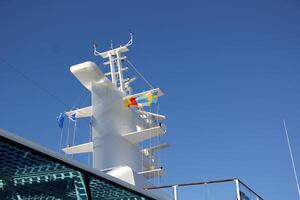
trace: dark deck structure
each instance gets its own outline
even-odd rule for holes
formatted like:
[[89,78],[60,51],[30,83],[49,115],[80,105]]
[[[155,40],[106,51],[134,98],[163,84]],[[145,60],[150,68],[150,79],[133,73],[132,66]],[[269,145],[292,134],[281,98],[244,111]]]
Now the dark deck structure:
[[0,199],[3,200],[152,200],[157,199],[149,192],[137,189],[131,185],[117,179],[106,174],[84,166],[75,161],[67,159],[61,155],[17,136],[6,131],[0,129]]

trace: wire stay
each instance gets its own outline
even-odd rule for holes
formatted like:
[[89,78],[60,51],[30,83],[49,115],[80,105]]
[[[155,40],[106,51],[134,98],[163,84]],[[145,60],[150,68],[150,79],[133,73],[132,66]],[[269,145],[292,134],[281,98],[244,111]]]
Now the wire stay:
[[289,137],[287,129],[285,120],[283,120],[283,123],[285,131],[286,136],[289,149],[289,152],[293,168],[293,172],[294,172],[295,179],[297,186],[298,194],[300,199],[300,189],[298,180],[297,173],[294,160],[293,155],[292,149],[291,146]]

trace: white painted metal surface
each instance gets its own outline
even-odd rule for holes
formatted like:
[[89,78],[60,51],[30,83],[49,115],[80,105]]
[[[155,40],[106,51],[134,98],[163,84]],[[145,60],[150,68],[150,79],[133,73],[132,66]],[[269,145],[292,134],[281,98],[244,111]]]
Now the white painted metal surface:
[[92,115],[92,106],[88,106],[88,107],[78,109],[67,112],[65,114],[69,117],[73,114],[75,113],[76,114],[76,118],[78,118],[91,117]]
[[155,127],[154,127],[142,130],[129,133],[124,134],[123,137],[131,143],[135,144],[151,138],[156,137],[163,134],[164,133],[164,129],[162,127],[158,126],[157,126]]
[[[71,67],[70,69],[73,74],[82,84],[86,88],[91,92],[91,106],[70,111],[65,113],[68,116],[75,114],[76,118],[91,117],[92,138],[92,142],[87,143],[62,149],[69,154],[86,153],[93,152],[93,167],[100,171],[105,170],[108,174],[121,179],[142,189],[150,184],[145,180],[164,175],[163,172],[152,153],[165,147],[164,145],[141,150],[138,145],[139,143],[161,135],[165,133],[165,129],[159,122],[165,120],[165,116],[125,106],[125,101],[127,98],[140,96],[155,92],[157,96],[162,96],[163,92],[158,88],[131,95],[131,89],[129,85],[132,79],[123,77],[123,73],[127,68],[123,68],[122,61],[127,58],[121,54],[128,52],[128,46],[132,44],[132,37],[130,42],[126,45],[101,53],[94,49],[94,54],[109,60],[104,62],[110,66],[110,72],[105,74],[99,69],[95,63],[88,61]],[[110,76],[111,80],[106,77],[106,75]],[[148,157],[144,155],[147,153]]]
[[239,182],[236,178],[235,183],[237,196],[237,200],[241,200],[240,190],[239,183]]
[[143,118],[150,118],[151,121],[157,120],[160,121],[164,121],[166,118],[166,116],[155,113],[148,112],[141,110],[136,110],[137,113]]
[[153,93],[157,92],[158,97],[164,96],[162,95],[165,93],[162,92],[160,88],[157,88],[153,89],[145,91],[131,95],[126,96],[126,98],[128,98],[136,96],[141,96],[149,93]]
[[93,143],[91,142],[87,142],[89,143],[86,143],[74,146],[68,147],[61,149],[67,154],[75,154],[86,153],[93,152]]
[[[81,64],[71,67],[71,71],[87,89],[91,90],[92,102],[92,106],[71,111],[65,114],[70,115],[76,113],[77,118],[91,116],[92,118],[92,143],[88,143],[66,148],[63,150],[67,153],[81,153],[90,152],[92,147],[93,157],[93,167],[96,169],[101,170],[109,168],[115,168],[121,166],[128,166],[136,173],[145,170],[143,169],[149,170],[157,168],[156,163],[151,160],[143,159],[143,154],[136,145],[138,143],[156,136],[163,134],[166,131],[160,126],[153,127],[145,126],[148,122],[140,116],[143,114],[148,114],[148,116],[164,118],[161,116],[155,116],[148,113],[141,112],[138,114],[133,110],[124,106],[124,93],[114,86],[97,67],[93,62],[86,62]],[[144,121],[139,130],[136,129],[140,121]],[[159,89],[155,89],[161,95],[163,94]],[[140,95],[146,93],[144,92],[138,94]],[[143,188],[143,184],[139,186]],[[141,164],[143,160],[144,164],[142,165]],[[144,169],[140,167],[144,166]]]
[[160,177],[164,175],[164,172],[162,168],[156,168],[158,169],[153,169],[137,173],[140,174],[141,174],[147,179],[151,179],[155,177]]
[[179,186],[175,185],[173,187],[173,196],[174,200],[178,200],[178,196],[176,195],[178,195],[177,192],[177,187]]
[[141,152],[145,155],[143,156],[149,157],[153,156],[153,152],[156,151],[160,150],[161,149],[169,147],[169,144],[165,143],[161,144],[156,146],[154,146],[147,148],[141,150]]
[[91,91],[92,85],[94,83],[100,83],[104,82],[107,84],[111,84],[111,80],[110,82],[106,77],[99,69],[95,63],[88,61],[83,63],[75,65],[70,68],[70,70],[73,74],[82,84],[85,87],[89,90]]

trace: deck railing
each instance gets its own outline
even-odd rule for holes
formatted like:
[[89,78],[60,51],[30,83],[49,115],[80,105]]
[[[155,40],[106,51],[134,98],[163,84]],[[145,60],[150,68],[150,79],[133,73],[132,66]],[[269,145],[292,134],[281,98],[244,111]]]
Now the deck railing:
[[[230,195],[235,197],[231,197],[227,200],[263,200],[264,199],[253,190],[239,179],[237,178],[231,178],[233,179],[213,180],[201,182],[182,183],[166,185],[158,186],[147,188],[144,189],[147,190],[157,190],[168,189],[172,189],[173,197],[174,200],[179,200],[179,187],[180,188],[192,186],[199,186],[204,185],[206,188],[210,185],[214,184],[234,183],[233,186],[234,190],[235,190],[234,194]],[[210,197],[209,198],[207,194],[204,198],[205,199],[212,200],[215,198]],[[184,197],[180,198],[181,199],[185,199]],[[219,199],[221,198],[216,198]]]

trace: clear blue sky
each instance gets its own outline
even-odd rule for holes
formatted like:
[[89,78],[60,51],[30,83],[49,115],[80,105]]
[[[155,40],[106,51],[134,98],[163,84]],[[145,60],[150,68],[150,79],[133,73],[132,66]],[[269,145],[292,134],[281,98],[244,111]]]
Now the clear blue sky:
[[[163,140],[170,142],[171,148],[163,151],[162,156],[166,174],[163,183],[185,182],[239,177],[251,186],[266,199],[278,200],[285,199],[294,200],[298,199],[282,123],[282,118],[286,119],[295,156],[295,161],[300,172],[300,87],[300,2],[295,0],[267,1],[259,0],[247,1],[16,1],[1,0],[0,5],[0,56],[42,86],[70,105],[74,104],[84,89],[69,71],[69,66],[88,60],[96,62],[103,68],[100,61],[93,56],[91,42],[96,41],[102,50],[107,49],[112,38],[117,46],[126,42],[130,31],[134,32],[135,42],[128,54],[130,59],[154,86],[159,86],[165,93],[160,102],[161,113],[167,115],[168,134]],[[0,66],[0,107],[1,111],[0,127],[45,146],[57,150],[59,138],[59,131],[55,119],[58,114],[66,109],[65,107],[23,78],[1,61]],[[87,135],[84,125],[78,125],[82,135]],[[141,81],[137,90],[145,87]]]

